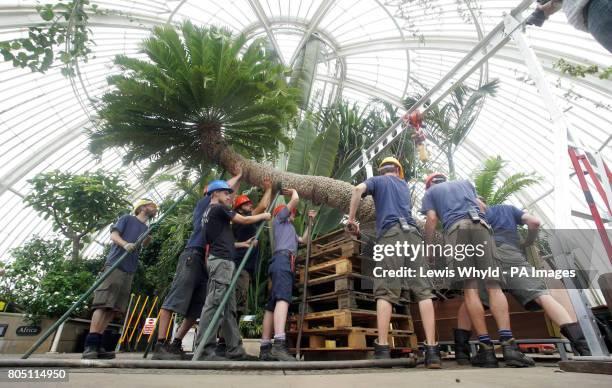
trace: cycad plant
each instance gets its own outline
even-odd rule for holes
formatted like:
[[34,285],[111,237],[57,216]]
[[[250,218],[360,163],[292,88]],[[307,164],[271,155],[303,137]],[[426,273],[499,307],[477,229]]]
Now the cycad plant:
[[[302,198],[331,206],[344,211],[348,210],[352,185],[326,177],[305,175],[278,171],[261,161],[275,159],[278,143],[289,143],[282,129],[297,113],[297,90],[287,86],[288,70],[280,64],[274,52],[267,49],[264,40],[257,39],[249,43],[244,35],[233,35],[227,30],[214,27],[198,27],[186,21],[180,28],[181,35],[171,26],[156,27],[152,36],[143,42],[142,48],[149,60],[117,56],[114,62],[123,70],[121,74],[109,77],[108,82],[114,88],[103,96],[99,110],[101,125],[91,133],[91,150],[97,154],[110,147],[122,147],[127,150],[124,162],[151,161],[147,172],[149,176],[160,169],[181,163],[188,170],[203,164],[216,164],[232,173],[241,165],[244,180],[253,185],[261,185],[264,176],[271,176],[274,181],[296,189]],[[373,210],[372,202],[367,200],[361,211],[362,216],[371,218]]]
[[476,191],[479,195],[483,197],[489,205],[501,204],[511,195],[518,192],[524,188],[539,182],[539,178],[533,173],[516,173],[510,176],[506,179],[500,182],[499,176],[502,169],[506,166],[507,162],[503,160],[500,156],[487,158],[483,163],[483,167],[474,172],[474,179]]

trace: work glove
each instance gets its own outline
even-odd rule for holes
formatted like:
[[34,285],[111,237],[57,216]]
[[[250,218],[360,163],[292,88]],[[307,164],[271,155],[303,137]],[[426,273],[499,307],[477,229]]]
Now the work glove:
[[136,250],[136,244],[132,243],[127,243],[122,247],[128,252],[132,252]]

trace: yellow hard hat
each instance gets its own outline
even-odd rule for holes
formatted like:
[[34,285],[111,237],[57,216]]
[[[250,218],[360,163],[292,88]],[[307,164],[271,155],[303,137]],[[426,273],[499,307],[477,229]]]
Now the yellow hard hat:
[[398,167],[399,169],[399,177],[404,180],[404,171],[402,166],[398,160],[394,157],[387,157],[380,163],[379,168],[387,164],[392,164]]
[[145,206],[151,204],[155,205],[157,208],[157,204],[153,201],[149,199],[143,198],[144,199],[140,199],[135,202],[133,208],[133,214],[136,215],[136,211],[142,206]]

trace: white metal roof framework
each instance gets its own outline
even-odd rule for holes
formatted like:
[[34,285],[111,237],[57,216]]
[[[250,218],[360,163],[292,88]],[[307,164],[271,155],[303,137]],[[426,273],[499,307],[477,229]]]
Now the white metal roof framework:
[[[121,166],[121,150],[109,152],[98,162],[86,151],[87,141],[84,131],[89,126],[93,111],[86,96],[96,99],[107,90],[106,77],[117,70],[111,63],[116,54],[139,55],[138,45],[156,23],[176,23],[188,18],[196,23],[222,25],[251,36],[268,36],[287,65],[295,61],[296,50],[314,33],[323,43],[324,59],[318,64],[312,97],[325,104],[337,97],[365,103],[375,97],[399,106],[404,95],[430,88],[441,78],[495,26],[518,2],[510,0],[385,0],[120,0],[91,1],[111,13],[90,18],[95,46],[93,60],[79,65],[84,80],[72,82],[61,75],[57,66],[44,75],[14,68],[8,63],[0,63],[0,242],[0,260],[8,260],[7,252],[35,234],[44,235],[51,233],[50,225],[22,203],[22,199],[30,190],[27,180],[40,172],[58,168],[78,172],[99,168],[123,171],[136,197],[145,194],[159,199],[172,189],[170,184],[162,184],[152,189],[138,179],[141,166]],[[529,208],[550,224],[553,210],[552,193],[554,170],[563,169],[570,175],[569,160],[554,160],[552,148],[554,132],[543,102],[515,46],[510,42],[466,81],[474,87],[483,79],[500,78],[501,86],[496,98],[486,99],[476,126],[455,155],[458,174],[467,177],[486,156],[500,155],[510,163],[504,174],[520,171],[534,171],[544,178],[542,183],[525,190],[511,201]],[[567,24],[563,13],[558,13],[541,28],[528,28],[527,34],[550,82],[554,84],[568,119],[575,130],[574,135],[592,149],[601,151],[609,165],[611,161],[612,115],[612,83],[592,76],[576,79],[561,75],[551,66],[559,57],[580,64],[595,64],[604,67],[612,65],[612,55],[599,46],[589,35],[576,30]],[[19,0],[0,3],[0,41],[24,35],[27,27],[41,21],[34,9],[35,0]],[[575,181],[569,194],[575,214],[589,213],[578,185]],[[574,218],[577,227],[593,227],[588,220]]]

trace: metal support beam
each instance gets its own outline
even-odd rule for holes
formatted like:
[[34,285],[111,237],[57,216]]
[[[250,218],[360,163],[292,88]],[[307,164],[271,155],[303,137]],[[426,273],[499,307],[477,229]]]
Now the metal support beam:
[[[423,107],[427,101],[433,100],[430,106],[436,105],[446,97],[450,92],[471,75],[483,64],[505,45],[510,39],[509,35],[514,31],[508,31],[503,19],[492,31],[479,42],[434,86],[429,91],[423,95],[421,99],[408,109],[407,114]],[[354,176],[365,164],[373,159],[391,144],[402,134],[405,129],[401,125],[403,119],[399,119],[377,140],[370,146],[366,152],[366,158],[361,158],[354,163],[351,167],[351,176]],[[523,0],[518,6],[511,11],[512,16],[518,14],[529,7],[533,2],[533,0]],[[460,71],[469,65],[470,65],[466,70]],[[447,86],[449,82],[452,82],[450,86]]]
[[259,1],[260,0],[249,0],[249,4],[263,26],[270,41],[277,53],[282,63],[286,65],[286,62],[276,40],[272,31],[271,25]]
[[[562,163],[568,159],[568,140],[572,140],[569,124],[558,104],[557,99],[544,75],[543,69],[521,28],[523,22],[516,19],[514,15],[506,15],[504,19],[507,29],[512,31],[510,35],[518,47],[520,52],[550,114],[554,133],[554,160]],[[554,197],[553,212],[555,233],[550,240],[554,260],[558,268],[575,268],[575,258],[567,240],[558,235],[565,230],[571,229],[571,210],[569,196],[569,190],[570,180],[563,168],[555,168],[554,173]],[[608,352],[589,305],[588,300],[582,289],[577,289],[573,279],[568,277],[563,279],[571,302],[590,349],[593,356],[609,356]]]
[[335,0],[324,0],[319,6],[313,15],[306,31],[302,37],[296,48],[296,49],[291,58],[288,65],[291,68],[293,68],[299,52],[306,43],[310,37],[313,32],[315,31],[323,17],[331,7]]

